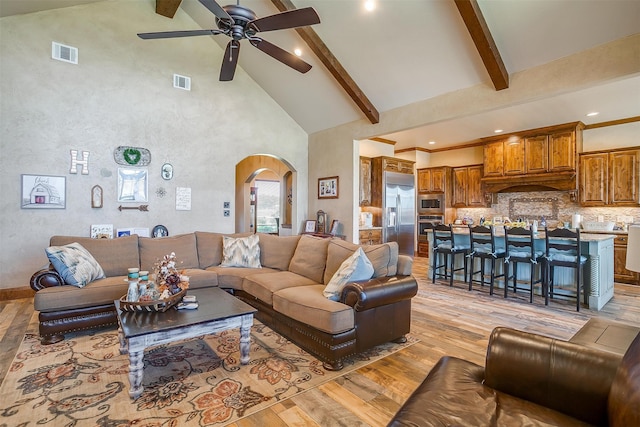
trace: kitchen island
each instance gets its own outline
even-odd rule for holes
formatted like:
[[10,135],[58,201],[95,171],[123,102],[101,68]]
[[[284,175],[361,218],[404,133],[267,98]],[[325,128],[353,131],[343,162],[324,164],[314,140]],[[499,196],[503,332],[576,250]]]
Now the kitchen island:
[[[583,271],[584,299],[590,309],[599,311],[613,296],[614,290],[614,234],[580,233],[582,255],[587,256],[587,261]],[[574,268],[555,267],[554,288],[560,288],[567,287],[568,289],[575,288],[576,274]],[[453,230],[457,237],[456,242],[469,244],[469,231],[463,227],[457,227]],[[531,266],[524,264],[520,264],[518,270],[518,280],[528,281]],[[537,250],[545,251],[545,236],[543,231],[535,235],[535,246]],[[496,232],[496,244],[504,248],[504,233],[499,228]],[[501,289],[504,285],[504,279],[497,279],[495,286]],[[433,240],[432,230],[428,230],[428,240],[431,246]],[[463,280],[462,271],[453,276],[457,280]],[[461,267],[463,262],[461,258],[457,257],[456,268]],[[432,260],[429,264],[428,277],[432,278]],[[498,263],[497,269],[501,274],[503,266]],[[470,266],[468,271],[473,271]]]

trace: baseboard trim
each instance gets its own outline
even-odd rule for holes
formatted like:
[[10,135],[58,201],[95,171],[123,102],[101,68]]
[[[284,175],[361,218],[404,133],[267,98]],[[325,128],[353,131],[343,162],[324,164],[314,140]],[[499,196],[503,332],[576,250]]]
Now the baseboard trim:
[[11,300],[16,299],[31,298],[35,295],[35,291],[29,287],[21,287],[17,288],[12,288],[0,289],[0,301]]

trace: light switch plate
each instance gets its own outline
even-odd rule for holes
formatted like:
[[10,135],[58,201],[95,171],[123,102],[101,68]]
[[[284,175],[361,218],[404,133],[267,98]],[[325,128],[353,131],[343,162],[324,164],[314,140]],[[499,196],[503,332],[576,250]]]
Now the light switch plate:
[[229,217],[230,215],[230,210],[226,209],[223,212],[224,217]]
[[230,209],[230,202],[226,201],[223,204],[223,208],[226,209]]

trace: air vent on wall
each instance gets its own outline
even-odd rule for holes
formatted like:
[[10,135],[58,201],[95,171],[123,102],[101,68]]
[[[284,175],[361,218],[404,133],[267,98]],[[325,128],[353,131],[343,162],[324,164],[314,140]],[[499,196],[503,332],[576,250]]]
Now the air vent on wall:
[[70,63],[77,64],[78,62],[78,49],[74,47],[61,44],[56,42],[52,42],[52,58],[58,60]]
[[173,82],[174,88],[177,88],[190,91],[190,78],[185,76],[177,75],[179,74],[174,74],[173,77]]

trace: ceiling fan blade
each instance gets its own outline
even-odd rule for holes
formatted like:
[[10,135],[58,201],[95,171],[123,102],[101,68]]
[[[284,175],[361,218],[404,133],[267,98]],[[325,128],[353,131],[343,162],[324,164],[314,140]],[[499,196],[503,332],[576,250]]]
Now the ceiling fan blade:
[[214,35],[222,33],[220,30],[199,30],[177,31],[158,32],[144,33],[138,33],[137,35],[142,39],[156,39],[169,38],[186,37],[197,36],[210,35]]
[[256,38],[250,40],[251,44],[260,50],[286,65],[302,73],[308,72],[312,67],[312,66],[296,56],[265,40]]
[[227,45],[224,56],[220,73],[219,81],[229,81],[233,80],[237,64],[239,54],[240,50],[240,43],[235,40],[231,40]]
[[220,19],[228,21],[233,22],[233,18],[214,0],[199,0],[199,2]]
[[315,10],[311,7],[291,10],[261,18],[259,18],[251,22],[251,25],[261,32],[293,28],[317,24],[320,23],[320,19]]

